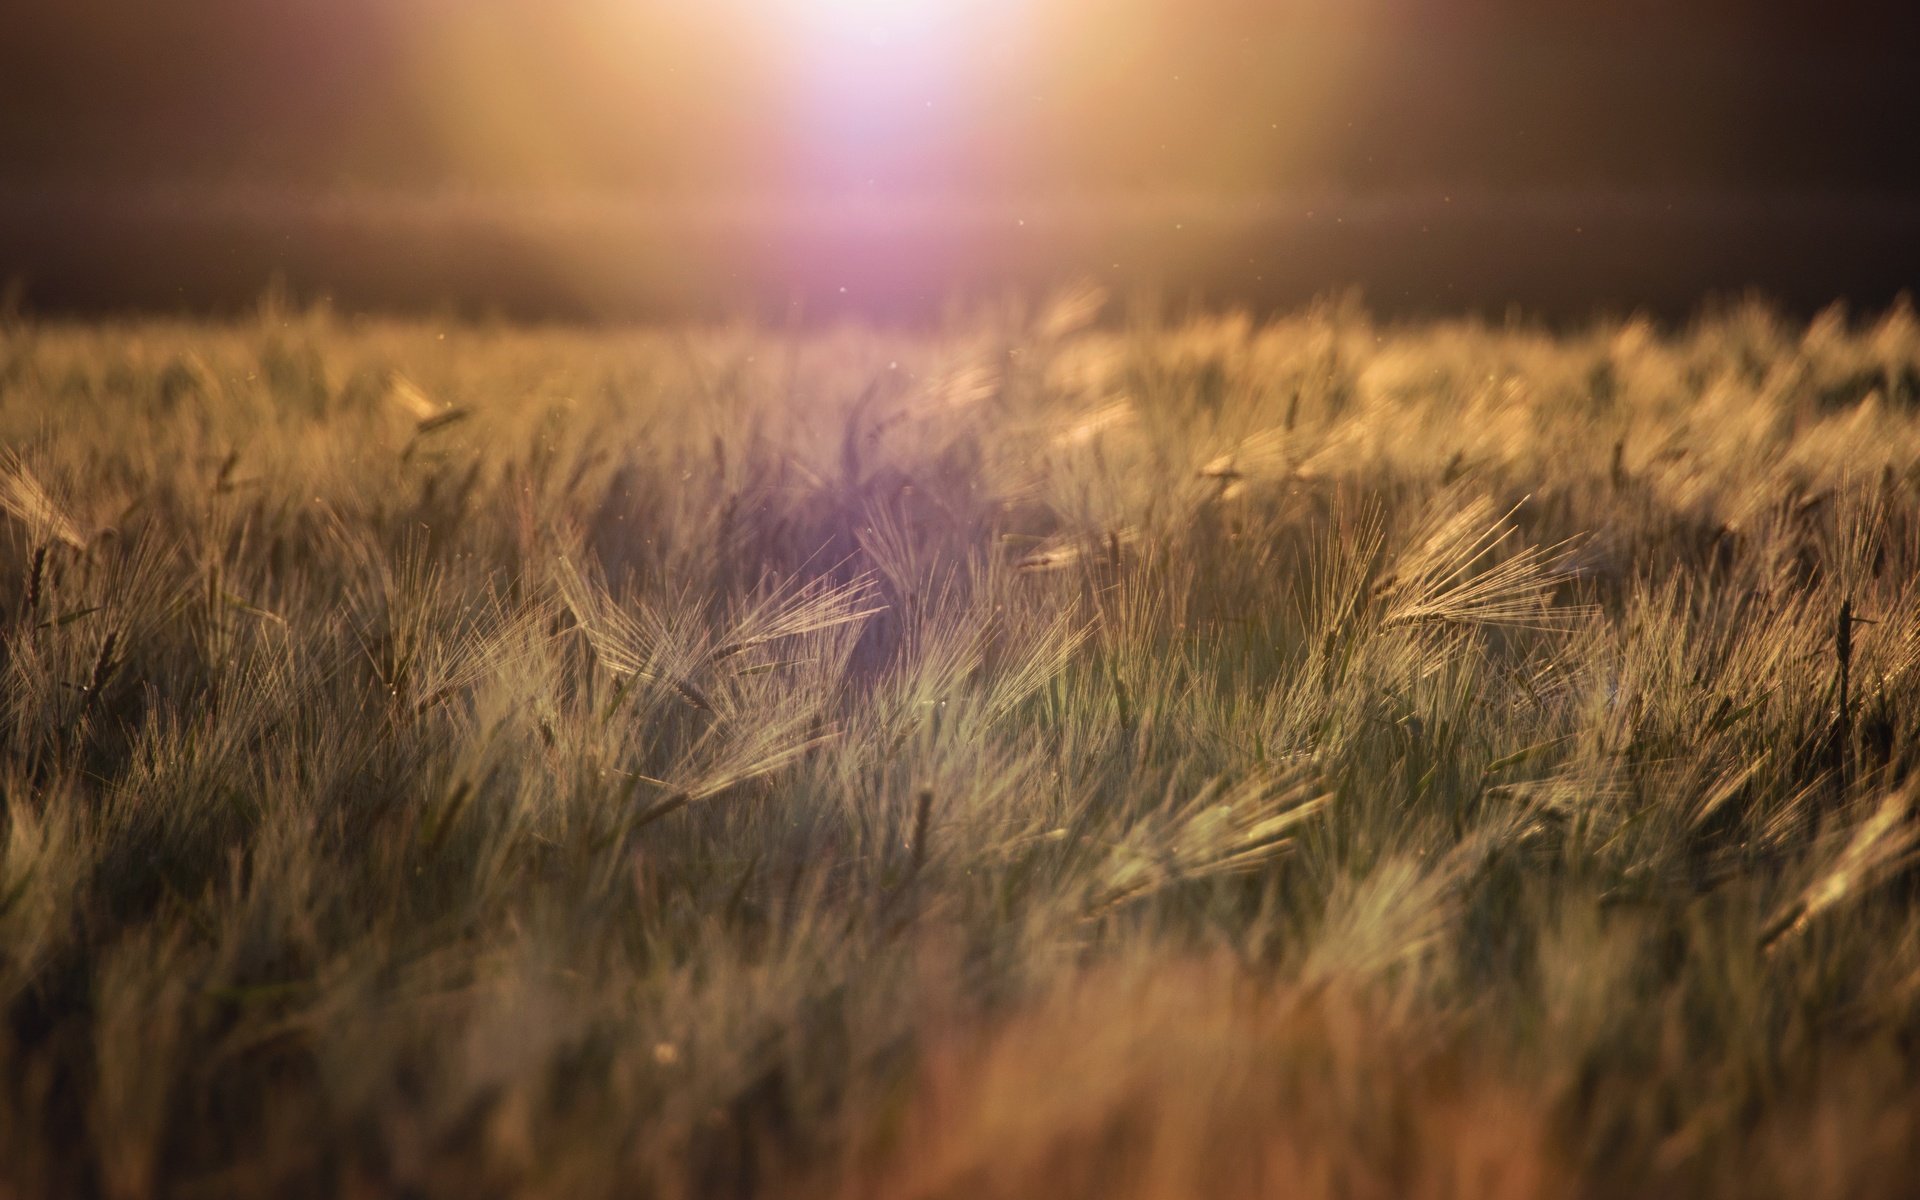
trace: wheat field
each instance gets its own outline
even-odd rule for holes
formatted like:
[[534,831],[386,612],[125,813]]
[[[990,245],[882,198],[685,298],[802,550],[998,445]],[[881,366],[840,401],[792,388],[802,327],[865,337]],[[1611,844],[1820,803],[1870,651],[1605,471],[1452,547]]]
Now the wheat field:
[[1120,307],[1086,289],[963,311],[918,331],[727,324],[622,330],[351,318],[270,298],[245,321],[9,322],[0,331],[0,1196],[1147,1197],[1899,1196],[1920,1171],[1920,986],[1914,736],[1920,712],[1920,329],[1911,311],[1795,322],[1750,302],[1669,329],[1630,319],[1552,331],[1519,321],[1384,324],[1344,299],[1274,320]]

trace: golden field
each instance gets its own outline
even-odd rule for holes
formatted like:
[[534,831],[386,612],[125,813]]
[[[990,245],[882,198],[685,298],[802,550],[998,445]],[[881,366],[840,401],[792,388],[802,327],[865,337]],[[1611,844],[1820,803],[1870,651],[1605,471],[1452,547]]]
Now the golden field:
[[1798,323],[1749,304],[1686,325],[1381,324],[1347,301],[1276,319],[1125,311],[1085,289],[973,310],[912,331],[734,325],[601,329],[353,319],[271,300],[245,322],[9,323],[0,331],[0,1196],[1859,1197],[1907,1195],[1920,1163],[1920,924],[1916,924],[1914,738],[1920,710],[1920,325],[1909,311]]

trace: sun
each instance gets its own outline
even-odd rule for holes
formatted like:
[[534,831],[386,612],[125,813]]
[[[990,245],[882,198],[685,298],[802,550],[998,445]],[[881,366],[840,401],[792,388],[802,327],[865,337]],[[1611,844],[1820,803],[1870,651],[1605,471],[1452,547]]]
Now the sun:
[[899,39],[918,39],[951,32],[966,23],[970,13],[977,14],[985,5],[967,0],[774,0],[785,22],[816,34],[881,44]]
[[794,174],[821,189],[848,187],[863,190],[939,173],[941,148],[959,145],[983,132],[973,121],[996,85],[995,72],[1033,0],[732,0],[733,5],[755,4],[755,26],[784,93],[777,115]]

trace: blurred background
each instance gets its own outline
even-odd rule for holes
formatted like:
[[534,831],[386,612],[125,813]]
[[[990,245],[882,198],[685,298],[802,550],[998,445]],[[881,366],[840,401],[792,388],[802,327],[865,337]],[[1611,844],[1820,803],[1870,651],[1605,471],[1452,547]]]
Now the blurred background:
[[17,303],[47,312],[224,311],[252,303],[268,280],[354,308],[617,318],[752,311],[921,320],[958,295],[990,296],[1076,277],[1183,298],[1269,309],[1352,286],[1384,312],[1688,312],[1708,298],[1756,292],[1792,308],[1885,305],[1920,277],[1920,93],[1911,71],[1920,25],[1907,4],[1699,0],[176,0],[73,0],[0,12],[0,271]]

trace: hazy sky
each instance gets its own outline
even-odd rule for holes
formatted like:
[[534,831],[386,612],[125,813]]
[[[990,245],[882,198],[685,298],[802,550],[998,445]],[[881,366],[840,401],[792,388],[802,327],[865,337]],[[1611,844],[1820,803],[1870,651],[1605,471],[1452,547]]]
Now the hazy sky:
[[0,282],[44,310],[245,309],[269,278],[355,306],[598,316],[739,310],[936,314],[948,297],[1075,278],[1270,309],[1355,285],[1382,311],[1690,309],[1705,297],[1757,291],[1809,309],[1843,296],[1870,308],[1920,286],[1920,4],[1754,0],[0,0]]
[[246,180],[317,185],[577,187],[764,193],[860,189],[952,195],[1074,190],[1243,191],[1308,185],[1910,190],[1920,183],[1920,92],[1911,71],[1920,40],[1911,6],[1698,0],[587,0],[70,0],[8,5],[0,19],[0,181]]

